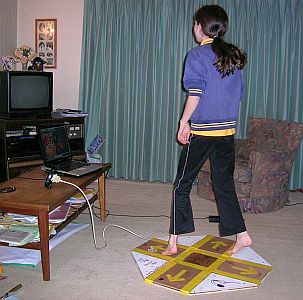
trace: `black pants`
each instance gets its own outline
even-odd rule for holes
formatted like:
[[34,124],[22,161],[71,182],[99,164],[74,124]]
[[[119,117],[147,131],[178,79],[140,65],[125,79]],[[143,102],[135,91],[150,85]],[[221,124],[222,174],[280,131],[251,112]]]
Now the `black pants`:
[[210,158],[211,172],[213,188],[220,217],[219,232],[221,236],[231,235],[246,231],[246,229],[235,190],[233,176],[235,159],[234,140],[234,136],[216,137],[194,136],[190,136],[190,143],[182,148],[177,174],[174,185],[171,216],[170,233],[178,235],[195,231],[192,208],[189,197],[193,182],[197,176],[199,171],[207,159]]

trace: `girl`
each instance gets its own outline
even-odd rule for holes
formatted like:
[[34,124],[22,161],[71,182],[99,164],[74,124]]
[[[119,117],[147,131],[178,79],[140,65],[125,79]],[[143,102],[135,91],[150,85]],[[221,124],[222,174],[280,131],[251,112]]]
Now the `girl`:
[[220,217],[219,231],[221,236],[236,235],[236,242],[230,253],[236,253],[244,247],[252,245],[252,241],[246,229],[235,190],[233,176],[235,160],[234,137],[240,101],[243,95],[243,87],[242,70],[246,63],[246,53],[232,44],[227,43],[222,39],[228,28],[228,18],[224,9],[216,5],[207,5],[200,8],[194,15],[194,33],[195,39],[200,45],[194,48],[188,53],[185,64],[184,79],[184,85],[188,92],[185,108],[179,123],[178,139],[184,146],[181,153],[178,170],[174,184],[169,241],[166,250],[161,254],[170,255],[177,253],[177,239],[179,234],[189,233],[195,230],[191,205],[189,196],[193,182],[205,161],[209,158],[212,172],[212,183]]

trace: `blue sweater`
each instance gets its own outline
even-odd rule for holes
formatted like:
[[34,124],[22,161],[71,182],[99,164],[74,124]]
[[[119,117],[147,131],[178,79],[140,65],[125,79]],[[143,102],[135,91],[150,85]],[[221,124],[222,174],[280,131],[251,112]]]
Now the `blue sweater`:
[[239,106],[243,93],[244,88],[242,72],[236,69],[234,74],[227,76],[223,78],[214,65],[216,58],[215,54],[211,48],[212,39],[208,39],[198,46],[190,50],[186,58],[184,76],[184,85],[188,92],[188,95],[199,96],[200,100],[198,105],[191,117],[191,132],[196,135],[215,136],[225,136],[235,134],[236,123],[238,116]]

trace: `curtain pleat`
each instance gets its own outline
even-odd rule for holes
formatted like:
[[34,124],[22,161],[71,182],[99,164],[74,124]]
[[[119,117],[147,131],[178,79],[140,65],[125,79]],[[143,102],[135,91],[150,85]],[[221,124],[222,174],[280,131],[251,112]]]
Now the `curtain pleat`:
[[[301,0],[228,0],[222,1],[172,0],[87,0],[84,3],[84,19],[80,87],[80,98],[79,107],[88,113],[86,136],[88,144],[97,133],[104,135],[106,141],[100,153],[105,161],[110,161],[113,166],[109,175],[114,177],[137,180],[161,181],[165,182],[174,180],[181,148],[176,142],[176,131],[186,97],[182,84],[183,63],[187,52],[195,45],[192,36],[193,15],[197,8],[206,4],[219,4],[225,8],[229,16],[229,30],[225,39],[245,49],[248,55],[248,65],[244,71],[246,86],[245,97],[241,105],[237,133],[237,138],[246,138],[247,121],[250,116],[279,119],[302,122],[302,62],[301,50],[303,46],[302,29],[303,8]],[[302,174],[303,146],[298,152],[292,173],[291,188],[302,186]]]

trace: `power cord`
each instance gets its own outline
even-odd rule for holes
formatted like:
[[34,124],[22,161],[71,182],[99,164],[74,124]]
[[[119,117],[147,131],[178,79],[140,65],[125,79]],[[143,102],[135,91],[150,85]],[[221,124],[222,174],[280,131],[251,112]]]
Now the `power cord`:
[[96,249],[98,250],[102,249],[97,246],[95,230],[93,214],[92,208],[90,203],[86,195],[82,189],[78,186],[75,184],[61,179],[61,177],[56,174],[52,174],[51,178],[50,179],[52,183],[62,183],[70,185],[76,187],[80,192],[84,198],[87,203],[89,209],[91,221],[92,231],[94,244]]
[[[170,218],[172,217],[165,215],[138,215],[120,214],[116,214],[110,213],[107,209],[106,212],[106,216],[124,217],[137,218],[158,218],[162,217],[171,219]],[[195,217],[194,220],[204,220],[208,219],[210,223],[219,223],[220,221],[220,217],[218,216],[213,216],[211,215],[207,217]],[[93,208],[100,209],[99,207],[95,206],[93,206]],[[96,214],[95,216],[98,218],[99,218]]]
[[294,203],[289,203],[284,205],[287,207],[298,205],[302,205],[303,203],[303,202],[296,202]]
[[148,238],[144,237],[141,236],[126,228],[122,226],[114,224],[108,224],[108,225],[104,227],[102,233],[102,237],[104,244],[105,245],[101,248],[103,248],[107,247],[107,243],[105,237],[105,232],[108,227],[116,227],[126,231],[139,238],[144,240],[148,240]]
[[76,184],[60,179],[62,178],[58,175],[53,173],[51,175],[49,174],[47,178],[46,184],[46,187],[51,188],[51,184],[50,185],[47,181],[51,181],[51,183],[61,183],[67,184],[76,187],[80,192],[84,198],[87,203],[89,210],[91,221],[92,231],[93,235],[93,239],[96,250],[100,250],[108,246],[107,245],[107,244],[105,236],[105,232],[108,227],[116,227],[126,231],[137,237],[141,239],[146,240],[147,238],[141,236],[126,228],[119,225],[113,224],[109,224],[103,228],[102,234],[102,238],[104,243],[104,247],[99,247],[97,246],[95,230],[94,221],[94,215],[91,204],[90,203],[86,195],[82,189],[78,186]]

